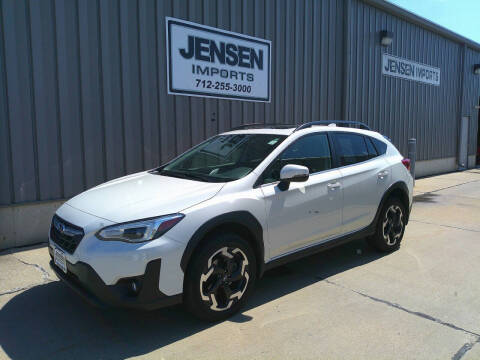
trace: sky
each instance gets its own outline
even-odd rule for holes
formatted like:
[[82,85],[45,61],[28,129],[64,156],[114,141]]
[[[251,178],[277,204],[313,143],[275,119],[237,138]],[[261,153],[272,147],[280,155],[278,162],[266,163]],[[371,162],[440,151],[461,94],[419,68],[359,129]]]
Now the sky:
[[425,18],[450,30],[474,41],[480,44],[480,0],[386,0],[392,3],[418,15]]

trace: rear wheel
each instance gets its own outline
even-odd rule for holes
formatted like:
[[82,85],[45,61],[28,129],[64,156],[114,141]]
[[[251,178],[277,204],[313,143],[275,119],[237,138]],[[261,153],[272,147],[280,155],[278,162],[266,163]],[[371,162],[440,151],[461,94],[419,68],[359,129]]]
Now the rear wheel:
[[214,321],[225,319],[239,310],[246,301],[252,290],[256,279],[256,260],[253,252],[247,241],[235,233],[228,233],[215,235],[206,241],[200,250],[196,252],[190,265],[187,270],[185,285],[185,304],[188,310],[198,317],[205,320]]
[[376,233],[368,238],[367,240],[376,250],[383,252],[390,252],[398,249],[402,240],[405,229],[406,213],[405,206],[399,199],[392,197],[386,201],[381,211],[377,226]]

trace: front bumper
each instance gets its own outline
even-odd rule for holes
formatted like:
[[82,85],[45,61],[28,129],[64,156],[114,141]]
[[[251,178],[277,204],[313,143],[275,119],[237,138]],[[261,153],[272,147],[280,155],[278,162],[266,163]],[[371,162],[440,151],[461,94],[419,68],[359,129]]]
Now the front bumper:
[[[113,285],[106,285],[91,266],[80,261],[74,264],[67,261],[67,273],[65,273],[58,267],[54,263],[52,258],[50,265],[58,277],[74,291],[82,297],[89,303],[97,307],[117,307],[150,310],[181,303],[182,299],[182,294],[170,296],[163,294],[159,289],[159,280],[161,264],[161,259],[153,260],[148,263],[144,275],[127,278],[122,278]],[[132,290],[132,281],[137,285],[137,291]]]

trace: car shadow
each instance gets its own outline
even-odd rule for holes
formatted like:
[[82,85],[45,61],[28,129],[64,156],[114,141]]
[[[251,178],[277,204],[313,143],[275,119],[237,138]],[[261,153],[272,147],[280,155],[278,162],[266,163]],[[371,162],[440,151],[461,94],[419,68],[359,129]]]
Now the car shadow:
[[[102,310],[91,307],[59,281],[55,281],[28,289],[11,298],[0,311],[0,346],[11,359],[54,358],[109,358],[122,359],[146,354],[202,331],[216,325],[198,320],[185,311],[181,305],[149,312],[121,310],[122,309]],[[256,290],[243,312],[227,320],[238,323],[250,321],[254,319],[247,314],[249,310],[296,291],[334,275],[376,260],[382,256],[369,248],[362,239],[300,260],[270,271],[258,282]]]
[[413,197],[413,201],[416,203],[435,203],[439,201],[439,199],[437,199],[439,195],[435,193],[422,193],[424,194],[417,195]]

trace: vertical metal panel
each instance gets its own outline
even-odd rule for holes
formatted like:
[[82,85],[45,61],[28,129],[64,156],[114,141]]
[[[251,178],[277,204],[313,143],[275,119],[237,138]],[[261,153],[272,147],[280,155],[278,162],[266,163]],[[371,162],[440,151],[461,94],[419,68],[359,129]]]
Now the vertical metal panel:
[[125,162],[124,158],[125,140],[125,133],[122,107],[123,105],[123,75],[121,69],[121,52],[120,29],[119,15],[120,11],[118,2],[114,0],[100,1],[100,31],[101,53],[102,62],[101,69],[103,88],[103,107],[105,127],[105,146],[106,168],[107,179],[111,179],[125,174]]
[[142,108],[141,111],[143,139],[143,144],[144,168],[150,168],[154,167],[160,163],[159,138],[159,116],[158,71],[156,59],[156,13],[155,15],[156,5],[155,0],[143,0],[138,2],[139,10],[139,39],[141,99]]
[[171,96],[167,95],[166,57],[165,22],[165,16],[173,16],[173,11],[171,1],[161,1],[157,0],[156,4],[157,8],[157,18],[156,22],[157,28],[157,52],[158,74],[159,91],[160,113],[160,121],[161,143],[160,147],[162,163],[174,157],[176,153],[176,146],[175,109],[175,96]]
[[[197,144],[202,141],[206,136],[205,125],[206,120],[205,115],[205,106],[204,99],[197,97],[190,97],[190,105],[191,109],[190,114],[191,142],[193,144]],[[188,20],[197,23],[203,23],[203,5],[201,1],[189,0],[188,5],[188,13],[189,15]],[[224,6],[228,6],[228,2],[222,2]]]
[[[308,121],[312,121],[312,109],[311,105],[312,95],[312,82],[313,47],[313,7],[312,0],[306,0],[304,12],[305,16],[303,27],[304,34],[303,41],[304,54],[303,58],[304,60],[300,71],[303,71],[303,80],[301,84],[303,96],[297,101],[302,103],[302,114],[301,119],[306,122]],[[300,121],[297,117],[296,121]]]
[[[341,119],[344,113],[348,119],[363,121],[390,137],[402,152],[406,152],[407,138],[418,138],[419,160],[456,156],[457,151],[459,112],[470,117],[469,154],[475,153],[478,111],[474,109],[480,98],[480,78],[472,73],[473,63],[480,63],[479,52],[467,48],[465,60],[463,109],[459,109],[460,70],[462,45],[357,0],[228,0],[121,0],[48,0],[40,2],[31,0],[0,0],[0,166],[8,175],[0,177],[0,204],[68,197],[109,179],[156,166],[208,137],[244,123],[254,122],[277,123],[299,123],[312,120]],[[166,15],[272,40],[272,56],[271,103],[259,103],[167,95],[165,23]],[[406,58],[440,67],[442,71],[441,87],[381,76],[381,58],[384,51]],[[395,33],[393,47],[383,48],[379,44],[379,30],[390,29]],[[348,21],[343,20],[348,8]]]
[[34,105],[34,94],[32,82],[31,69],[30,29],[28,4],[24,1],[2,1],[2,8],[5,51],[5,71],[8,91],[8,106],[12,168],[13,192],[15,202],[35,201],[39,199],[38,188],[37,153],[36,144],[36,129]]
[[2,174],[0,177],[0,204],[6,204],[14,202],[13,184],[10,137],[10,119],[8,105],[8,94],[5,61],[5,51],[3,12],[3,8],[0,1],[0,168],[3,169]]
[[35,102],[35,110],[38,160],[39,194],[40,200],[44,200],[60,198],[63,194],[62,187],[61,144],[59,135],[58,118],[58,97],[56,77],[56,59],[55,28],[53,18],[53,3],[47,2],[29,1],[30,13],[31,41],[33,87]]
[[479,115],[480,109],[475,107],[480,106],[480,76],[473,73],[473,68],[474,64],[480,64],[480,53],[479,53],[467,48],[466,50],[464,82],[464,97],[462,115],[470,117],[469,126],[468,155],[475,155],[477,151],[477,139],[479,128]]
[[143,131],[142,102],[143,101],[140,81],[141,79],[140,75],[139,26],[138,1],[121,0],[119,4],[120,6],[120,16],[121,70],[123,82],[122,86],[123,96],[123,107],[122,105],[125,134],[125,156],[126,172],[131,173],[139,171],[144,168],[143,142],[144,144]]
[[321,62],[321,33],[320,29],[321,19],[322,14],[320,6],[321,6],[321,2],[315,1],[313,4],[313,19],[312,42],[312,50],[313,54],[312,65],[312,96],[311,103],[312,115],[312,119],[321,119],[320,112],[320,98],[321,100],[320,91],[320,77],[322,73],[320,66]]
[[100,17],[99,8],[96,0],[86,0],[78,2],[80,58],[80,75],[82,106],[82,121],[84,132],[84,147],[85,169],[86,187],[89,188],[106,180],[104,141],[105,134],[104,125],[103,96],[100,38],[100,25],[99,21]]
[[[176,138],[176,154],[180,153],[186,150],[191,144],[191,137],[190,133],[191,129],[190,124],[190,102],[188,97],[182,96],[175,96],[174,100],[175,110],[175,116],[173,120],[175,124]],[[188,19],[188,3],[185,1],[173,1],[173,16],[182,19]],[[164,23],[164,19],[158,19],[163,25]],[[205,119],[199,119],[199,121],[205,121]]]
[[[265,38],[265,27],[266,23],[265,14],[265,0],[256,0],[254,3],[255,7],[253,11],[254,17],[254,28],[253,35],[261,38]],[[256,122],[265,123],[266,120],[265,115],[265,103],[254,103],[254,121]]]
[[[230,0],[230,30],[236,32],[242,32],[242,5],[241,1],[234,0]],[[243,109],[241,101],[231,101],[231,126],[235,127],[243,124]]]
[[[303,85],[305,81],[304,77],[305,45],[304,41],[305,35],[304,31],[305,23],[304,21],[295,21],[294,51],[294,71],[292,74],[294,79],[293,88],[293,111],[292,122],[297,123],[301,123],[305,121],[303,114],[303,103],[304,93],[303,95],[304,86]],[[305,1],[296,1],[295,6],[295,15],[300,16],[305,15]]]
[[[231,101],[225,100],[218,100],[218,114],[217,118],[218,124],[218,131],[221,132],[225,131],[227,129],[231,128]],[[218,27],[226,30],[230,30],[230,2],[222,0],[218,0],[217,3],[218,8],[217,11],[217,23]],[[203,134],[196,134],[197,138],[193,137],[192,142],[195,144],[199,142],[198,135],[202,136]],[[194,121],[198,122],[196,118]],[[196,117],[199,115],[193,115]]]
[[334,1],[335,8],[331,10],[330,16],[335,19],[336,23],[335,31],[333,37],[335,45],[335,52],[331,60],[335,66],[335,75],[333,91],[335,95],[335,103],[333,113],[333,117],[336,119],[342,119],[344,101],[343,97],[344,91],[343,89],[345,85],[343,73],[344,73],[343,59],[345,55],[344,52],[344,43],[345,39],[344,32],[344,23],[343,19],[345,12],[345,1]]
[[[390,137],[402,153],[406,153],[408,137],[416,137],[418,141],[417,151],[419,160],[456,156],[457,137],[451,135],[457,133],[457,108],[454,101],[445,101],[445,94],[451,99],[457,99],[459,80],[458,71],[459,59],[458,54],[459,44],[447,40],[441,36],[395,17],[357,0],[352,3],[352,14],[353,28],[357,30],[351,45],[352,56],[351,63],[351,81],[348,118],[365,122],[375,129]],[[441,86],[433,86],[381,75],[381,58],[383,52],[439,67],[441,71]],[[392,46],[385,48],[381,47],[379,41],[380,30],[391,30],[395,34]]]
[[275,78],[276,70],[276,62],[273,60],[277,44],[275,39],[276,39],[276,0],[265,0],[265,11],[264,15],[265,19],[265,38],[269,39],[272,43],[271,52],[271,80],[270,78],[271,86],[271,99],[270,103],[265,104],[265,123],[270,124],[275,123],[275,116],[276,82]]
[[[218,133],[218,99],[204,99],[205,105],[205,115],[203,120],[198,118],[193,121],[204,121],[205,125],[205,135],[207,138],[212,136]],[[204,24],[210,26],[217,27],[217,11],[216,0],[204,0],[203,5]],[[192,145],[190,142],[189,145],[183,150],[185,150]]]
[[81,90],[78,21],[78,14],[77,1],[55,1],[55,7],[57,51],[59,105],[59,111],[61,122],[61,137],[64,189],[64,196],[69,197],[76,194],[79,189],[85,188],[85,166],[84,137],[82,119],[82,103]]
[[[241,15],[242,23],[242,27],[240,32],[249,35],[254,35],[254,0],[242,0],[242,10]],[[254,104],[251,102],[242,102],[243,112],[242,111],[243,119],[243,123],[251,123],[255,122],[254,113]],[[210,0],[203,0],[208,2]],[[207,19],[204,20],[208,21]]]
[[295,69],[294,65],[295,57],[294,49],[295,45],[295,22],[296,18],[295,9],[295,1],[287,1],[285,9],[286,13],[285,26],[285,50],[284,54],[285,68],[285,92],[283,112],[283,118],[281,122],[294,122],[293,101],[294,103],[294,87]]

